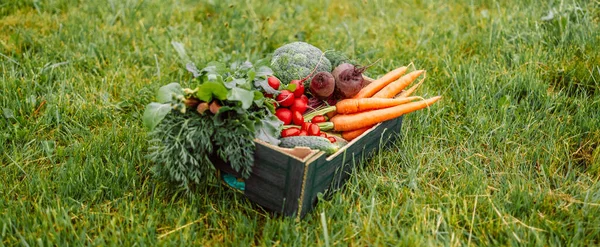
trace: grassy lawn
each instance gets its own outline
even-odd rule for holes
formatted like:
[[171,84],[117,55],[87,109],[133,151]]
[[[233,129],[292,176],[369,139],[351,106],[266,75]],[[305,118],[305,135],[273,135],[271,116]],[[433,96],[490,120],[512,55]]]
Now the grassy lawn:
[[[407,245],[600,245],[600,1],[556,1],[431,0],[297,1],[282,3],[265,0],[230,1],[154,0],[112,0],[90,1],[66,0],[2,0],[0,10],[0,245],[166,245],[273,245],[294,246],[317,245],[388,246]],[[398,66],[411,63],[427,71],[427,80],[416,94],[427,97],[440,94],[445,97],[430,109],[405,116],[401,140],[364,162],[344,188],[300,221],[271,215],[217,182],[188,196],[153,178],[146,156],[148,143],[140,117],[158,87],[173,81],[185,82],[191,78],[170,42],[182,42],[192,60],[201,65],[213,60],[259,59],[283,44],[301,39],[322,48],[342,50],[365,65],[381,58],[367,73],[374,78]]]

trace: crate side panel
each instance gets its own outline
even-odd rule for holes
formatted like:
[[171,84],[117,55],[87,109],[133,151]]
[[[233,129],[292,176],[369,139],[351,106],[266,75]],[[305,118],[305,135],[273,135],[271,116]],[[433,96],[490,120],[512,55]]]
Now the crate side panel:
[[296,159],[292,158],[285,154],[281,153],[261,144],[257,144],[255,154],[255,163],[251,175],[246,181],[246,188],[245,195],[252,201],[272,211],[283,213],[287,215],[297,211],[299,197],[302,184],[303,163]]

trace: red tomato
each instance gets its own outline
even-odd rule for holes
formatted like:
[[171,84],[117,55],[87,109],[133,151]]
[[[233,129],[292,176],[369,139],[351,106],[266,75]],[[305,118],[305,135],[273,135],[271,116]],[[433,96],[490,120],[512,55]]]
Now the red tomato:
[[297,111],[303,114],[306,112],[307,108],[307,103],[305,102],[300,98],[295,98],[295,99],[293,103],[290,108],[293,111]]
[[308,135],[313,136],[319,136],[321,132],[320,133],[320,129],[319,126],[315,124],[311,124],[308,130],[307,131]]
[[307,131],[303,130],[302,129],[298,135],[299,136],[307,136]]
[[292,123],[295,125],[303,126],[302,125],[304,122],[304,118],[302,114],[298,111],[296,111],[292,109]]
[[288,128],[281,131],[281,137],[299,136],[297,135],[299,135],[301,131],[300,129],[295,127],[290,127],[292,128]]
[[278,103],[282,106],[287,107],[292,105],[294,101],[295,97],[293,93],[291,91],[287,90],[282,90],[279,95],[277,95],[276,99]]
[[289,125],[292,121],[292,111],[286,108],[277,108],[275,114],[283,123],[284,121],[284,125]]
[[322,115],[318,115],[314,117],[311,120],[311,122],[316,124],[317,123],[327,122],[326,121],[326,120],[324,116]]
[[336,138],[329,136],[331,137],[327,137],[327,138],[331,143],[335,143],[337,141]]
[[273,76],[272,76],[268,78],[268,82],[269,86],[271,86],[273,89],[278,90],[279,90],[280,84],[281,84],[279,79]]

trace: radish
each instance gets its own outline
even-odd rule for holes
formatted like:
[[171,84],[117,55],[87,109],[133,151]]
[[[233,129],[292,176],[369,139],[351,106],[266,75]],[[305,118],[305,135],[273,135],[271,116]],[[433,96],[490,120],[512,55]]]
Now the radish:
[[364,80],[362,74],[366,69],[367,67],[358,68],[351,64],[347,63],[343,63],[336,67],[331,74],[332,74],[335,80],[336,89],[340,94],[344,98],[350,98],[357,94],[361,90],[364,85]]
[[291,91],[287,90],[283,90],[280,92],[281,93],[277,95],[276,100],[281,106],[287,107],[292,105],[294,101],[295,97],[293,93]]
[[290,107],[291,110],[293,111],[297,111],[303,114],[306,112],[307,108],[307,102],[306,102],[301,98],[296,98],[293,103]]
[[286,108],[278,108],[275,113],[275,114],[278,118],[280,120],[285,124],[283,125],[289,125],[292,121],[292,111]]
[[296,89],[293,91],[294,95],[296,98],[300,98],[303,94],[304,96],[305,88],[303,82],[300,80],[294,80],[290,82],[290,84],[294,84],[296,85]]
[[310,92],[316,97],[322,100],[326,99],[332,95],[334,91],[336,85],[335,80],[332,74],[328,72],[323,71],[316,74],[312,79],[309,85]]
[[304,122],[304,118],[302,114],[303,113],[301,113],[297,111],[293,111],[292,109],[292,122],[293,124],[301,126]]
[[278,90],[279,90],[280,85],[281,83],[279,79],[277,77],[271,76],[272,77],[268,77],[268,81],[269,87],[270,85],[273,89]]

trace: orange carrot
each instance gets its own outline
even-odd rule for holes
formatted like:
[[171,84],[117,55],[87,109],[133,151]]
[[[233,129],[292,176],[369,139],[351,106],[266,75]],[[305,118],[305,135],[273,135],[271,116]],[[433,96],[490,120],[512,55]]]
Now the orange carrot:
[[374,97],[372,98],[391,98],[397,95],[398,94],[424,72],[424,70],[419,70],[408,73],[397,80],[389,84],[385,87],[372,96]]
[[419,97],[403,97],[405,98],[397,99],[375,98],[347,99],[345,99],[336,103],[336,112],[339,114],[348,114],[360,112],[370,110],[380,109],[399,105],[410,102],[414,100],[419,99]]
[[342,132],[341,137],[342,135],[342,138],[348,141],[350,141],[356,138],[361,135],[368,130],[374,126],[368,126],[366,127],[354,130]]
[[379,91],[390,83],[396,80],[402,76],[406,71],[408,67],[404,66],[393,70],[389,72],[382,77],[373,81],[359,91],[353,98],[366,98],[370,97]]
[[424,81],[426,76],[426,71],[424,77],[418,83],[414,85],[410,88],[400,93],[399,97],[397,98],[402,98],[410,96]]
[[360,129],[372,125],[399,117],[404,114],[419,110],[429,106],[439,100],[442,96],[438,96],[428,99],[387,108],[351,114],[339,114],[330,119],[333,124],[333,129],[336,131],[347,131]]

